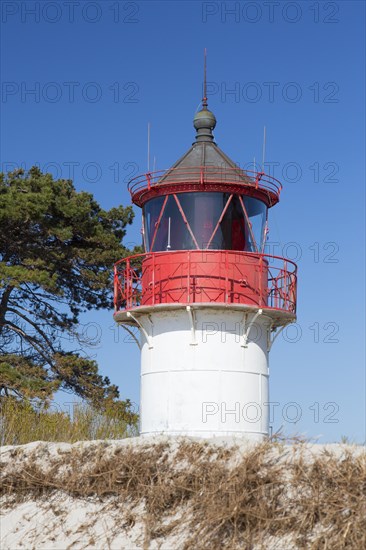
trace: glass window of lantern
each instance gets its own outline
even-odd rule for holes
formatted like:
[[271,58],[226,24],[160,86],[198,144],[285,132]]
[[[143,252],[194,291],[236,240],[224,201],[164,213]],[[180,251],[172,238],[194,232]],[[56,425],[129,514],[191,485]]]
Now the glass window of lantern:
[[[145,237],[147,250],[157,251],[170,250],[186,250],[199,248],[204,249],[233,250],[255,252],[262,250],[264,234],[264,226],[266,218],[266,206],[262,201],[249,197],[234,195],[230,198],[230,193],[210,192],[192,193],[177,193],[178,205],[173,195],[168,196],[164,209],[165,196],[158,197],[149,201],[144,207],[145,225]],[[215,229],[225,208],[225,213],[217,229]],[[246,211],[247,217],[243,209],[243,204]],[[160,216],[160,224],[157,224]],[[190,232],[194,234],[194,240]]]
[[250,221],[251,225],[252,232],[259,252],[263,250],[264,244],[264,231],[266,219],[267,212],[267,208],[265,204],[261,201],[257,199],[250,197],[243,197],[244,204]]
[[201,193],[181,193],[177,195],[187,220],[195,237],[197,243],[200,249],[222,249],[222,238],[217,234],[211,241],[211,238],[227,200],[225,194],[217,193],[199,192]]
[[[192,238],[189,232],[173,195],[169,195],[161,216],[159,225],[157,224],[164,203],[165,197],[161,197],[151,200],[144,206],[145,226],[147,249],[152,251],[181,250],[195,249],[196,247]],[[153,219],[157,218],[153,226],[149,220],[149,215]],[[160,210],[156,216],[156,209],[160,206]],[[159,201],[157,205],[152,203]],[[153,215],[149,214],[153,211]]]
[[[220,227],[218,233],[220,232],[222,244],[222,249],[243,251],[247,250],[252,251],[252,244],[249,239],[249,234],[243,210],[238,196],[234,195],[231,200],[223,218],[220,224]],[[225,194],[227,200],[229,199],[229,195]]]
[[151,244],[156,226],[164,201],[165,197],[161,196],[154,199],[148,202],[144,207],[144,227],[146,250],[150,251]]

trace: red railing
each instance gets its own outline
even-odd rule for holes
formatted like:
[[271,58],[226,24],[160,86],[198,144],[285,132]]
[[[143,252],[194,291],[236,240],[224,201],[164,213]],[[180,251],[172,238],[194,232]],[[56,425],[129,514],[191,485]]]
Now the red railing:
[[247,252],[207,250],[189,250],[148,253],[125,258],[116,263],[114,269],[114,294],[115,312],[128,310],[143,306],[153,306],[159,304],[187,304],[202,303],[255,305],[259,307],[285,311],[295,314],[296,308],[297,266],[292,261],[279,257]]
[[278,202],[280,193],[283,185],[275,178],[260,172],[249,170],[243,170],[240,168],[205,166],[197,166],[199,167],[173,168],[167,170],[151,172],[139,175],[131,179],[128,184],[128,188],[134,202],[139,202],[143,194],[155,188],[169,185],[178,185],[187,184],[201,186],[206,184],[213,185],[222,185],[222,184],[239,186],[265,192],[275,198],[275,202]]

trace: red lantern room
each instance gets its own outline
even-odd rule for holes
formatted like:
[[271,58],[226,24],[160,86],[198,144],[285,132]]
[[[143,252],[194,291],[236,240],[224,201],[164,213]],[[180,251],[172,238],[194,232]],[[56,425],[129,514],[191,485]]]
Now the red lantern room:
[[142,258],[141,276],[133,267],[139,262],[134,258],[124,260],[116,266],[116,309],[162,304],[206,302],[232,304],[245,304],[278,309],[295,314],[296,266],[291,261],[265,255],[264,251],[268,227],[267,222],[268,210],[278,202],[282,186],[279,181],[261,172],[243,171],[214,142],[213,130],[216,124],[215,116],[208,110],[204,100],[203,109],[194,117],[194,126],[197,132],[195,141],[190,149],[169,170],[145,174],[130,180],[129,187],[133,203],[142,208],[143,220],[143,242],[146,253]]

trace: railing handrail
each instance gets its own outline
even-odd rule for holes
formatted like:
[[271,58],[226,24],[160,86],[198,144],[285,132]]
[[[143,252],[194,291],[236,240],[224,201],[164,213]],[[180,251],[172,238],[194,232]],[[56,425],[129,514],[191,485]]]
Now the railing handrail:
[[[258,305],[267,309],[273,309],[295,313],[296,307],[297,265],[291,260],[278,256],[261,253],[226,250],[179,250],[171,251],[151,252],[133,255],[119,260],[114,267],[115,310],[119,311],[139,307],[144,299],[152,299],[151,305],[158,303],[196,303],[195,298],[191,299],[191,291],[198,278],[202,281],[197,287],[197,293],[203,293],[218,292],[213,302],[229,305],[251,303],[246,301],[248,297],[245,291],[241,291],[239,287],[250,288],[257,295]],[[224,265],[226,269],[208,273],[191,271],[191,263],[196,265],[200,263],[196,257],[202,253],[205,257],[225,254],[216,266]],[[246,271],[244,279],[240,279],[240,268],[247,266],[252,267],[259,266],[260,276],[254,286],[248,285],[247,275],[251,273]],[[155,282],[155,265],[175,267],[171,271]],[[179,283],[179,267],[183,265],[187,272],[187,283]],[[181,292],[179,299],[165,297],[165,293],[176,292]],[[146,273],[150,273],[152,279],[148,286],[144,287],[143,282]],[[174,280],[178,281],[178,286],[166,286],[162,289],[159,285]],[[241,260],[248,259],[248,264],[244,261],[229,261],[230,256],[241,255]],[[238,265],[239,271],[229,276],[229,266]],[[146,263],[142,261],[140,265],[133,265],[137,260],[153,260]],[[235,301],[234,295],[241,296],[243,301]],[[267,281],[263,286],[262,277],[264,273]],[[174,255],[180,255],[176,264],[174,261]],[[155,303],[156,291],[160,301]],[[237,285],[233,291],[232,284]],[[182,253],[186,256],[183,260]],[[222,282],[221,286],[218,281]]]
[[283,257],[279,256],[256,252],[244,251],[231,250],[223,249],[191,249],[187,250],[176,250],[149,252],[142,253],[126,257],[118,261],[113,265],[117,266],[127,260],[132,260],[143,257],[155,255],[156,256],[165,254],[170,256],[174,254],[179,254],[187,252],[198,254],[202,253],[207,254],[223,253],[232,254],[238,254],[240,255],[259,258],[259,257],[277,260],[290,263],[295,269],[291,272],[296,274],[297,270],[297,264],[291,260]]
[[132,178],[128,183],[128,189],[132,197],[144,190],[149,190],[154,187],[158,186],[187,183],[200,185],[205,184],[218,184],[223,183],[227,184],[240,185],[269,192],[275,194],[278,198],[282,189],[282,183],[274,177],[264,173],[252,170],[245,170],[237,167],[197,166],[195,167],[181,167],[173,168],[140,174]]

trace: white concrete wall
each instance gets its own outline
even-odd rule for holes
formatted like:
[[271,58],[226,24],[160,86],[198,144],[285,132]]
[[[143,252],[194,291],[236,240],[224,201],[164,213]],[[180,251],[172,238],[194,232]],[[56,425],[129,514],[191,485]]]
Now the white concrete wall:
[[264,404],[269,401],[268,390],[268,366],[267,335],[271,321],[263,315],[258,316],[249,332],[247,345],[243,336],[255,314],[225,309],[217,310],[203,308],[194,310],[195,322],[195,331],[192,330],[189,314],[185,309],[155,312],[139,316],[139,320],[146,330],[149,340],[141,331],[141,435],[154,433],[181,434],[206,437],[232,435],[244,435],[259,440],[268,434],[268,407]]

